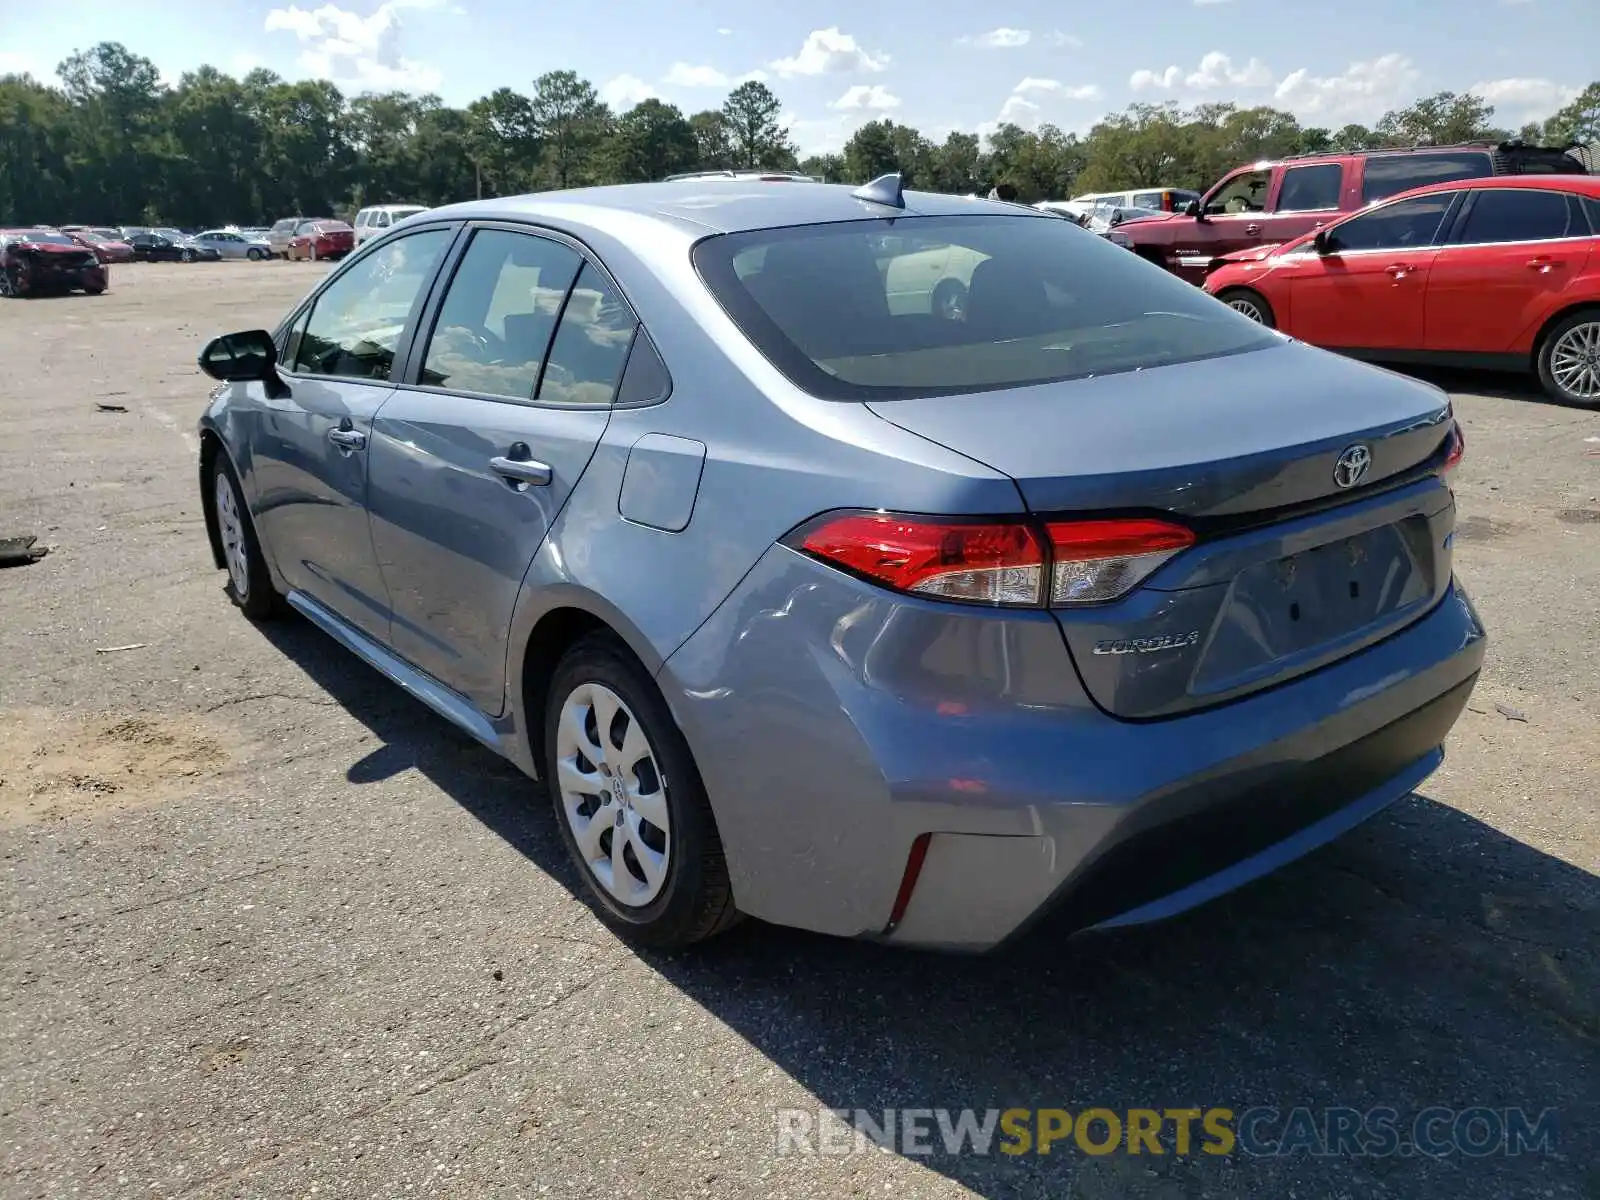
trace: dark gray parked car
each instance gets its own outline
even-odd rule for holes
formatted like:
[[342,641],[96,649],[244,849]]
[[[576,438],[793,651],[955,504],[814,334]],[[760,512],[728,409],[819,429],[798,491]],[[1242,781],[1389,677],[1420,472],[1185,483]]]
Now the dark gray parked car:
[[[201,421],[200,479],[211,545],[233,601],[256,619],[289,606],[466,732],[548,784],[559,829],[601,914],[641,942],[677,946],[722,930],[739,912],[834,934],[922,946],[989,949],[1053,912],[1067,929],[1138,924],[1185,910],[1308,852],[1407,794],[1432,772],[1480,671],[1485,635],[1450,566],[1455,507],[1446,476],[1463,448],[1447,399],[1438,389],[1291,341],[1071,223],[1008,204],[901,191],[893,177],[863,188],[702,179],[477,202],[435,210],[365,245],[272,330],[219,337],[200,356],[218,386]],[[934,304],[944,270],[969,277],[964,306]]]

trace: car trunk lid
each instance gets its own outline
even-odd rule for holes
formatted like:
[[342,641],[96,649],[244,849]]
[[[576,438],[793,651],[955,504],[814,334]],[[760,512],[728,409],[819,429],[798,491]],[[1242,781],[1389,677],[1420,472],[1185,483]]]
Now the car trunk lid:
[[1055,612],[1087,690],[1108,713],[1134,719],[1168,716],[1233,699],[1334,661],[1394,631],[1426,611],[1448,588],[1453,499],[1438,475],[1455,427],[1444,395],[1428,385],[1286,342],[1271,348],[1194,363],[987,393],[869,404],[880,417],[1012,476],[1032,514],[1049,519],[1138,514],[1175,518],[1199,538],[1126,596],[1096,606],[1057,606]]

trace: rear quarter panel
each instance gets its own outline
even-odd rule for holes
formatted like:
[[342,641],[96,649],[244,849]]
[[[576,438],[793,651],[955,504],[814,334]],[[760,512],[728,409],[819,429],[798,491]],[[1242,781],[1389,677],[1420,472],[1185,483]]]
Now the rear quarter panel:
[[1600,237],[1595,237],[1591,242],[1586,260],[1567,286],[1561,292],[1553,294],[1549,302],[1539,314],[1525,324],[1507,352],[1532,355],[1537,348],[1536,343],[1542,330],[1563,314],[1585,306],[1600,306]]

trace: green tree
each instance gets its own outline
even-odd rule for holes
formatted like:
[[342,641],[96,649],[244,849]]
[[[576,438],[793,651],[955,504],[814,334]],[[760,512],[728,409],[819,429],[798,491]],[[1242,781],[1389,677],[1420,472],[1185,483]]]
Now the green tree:
[[1578,97],[1558,111],[1544,123],[1543,139],[1557,145],[1579,144],[1593,147],[1600,144],[1600,80],[1588,85]]
[[691,115],[689,122],[697,144],[697,168],[703,170],[727,170],[735,166],[734,152],[727,120],[721,111],[707,110]]
[[530,102],[532,124],[543,145],[543,172],[545,179],[560,189],[591,181],[591,157],[609,132],[610,112],[600,101],[593,85],[569,69],[545,73],[536,80]]
[[1476,95],[1444,91],[1418,100],[1409,106],[1386,113],[1375,126],[1375,133],[1383,143],[1391,146],[1444,145],[1485,138],[1503,137],[1505,132],[1490,125],[1495,108]]
[[618,117],[610,144],[611,178],[624,182],[658,180],[670,175],[694,169],[698,162],[699,150],[694,130],[677,107],[650,97]]
[[763,82],[750,80],[741,84],[730,93],[721,110],[734,165],[743,169],[791,169],[796,165],[794,148],[785,129],[779,123],[781,102]]

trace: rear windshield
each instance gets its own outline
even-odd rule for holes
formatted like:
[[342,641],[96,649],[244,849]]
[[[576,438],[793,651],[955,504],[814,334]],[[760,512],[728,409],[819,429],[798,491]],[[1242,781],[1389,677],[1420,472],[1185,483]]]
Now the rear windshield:
[[871,220],[744,232],[707,238],[694,248],[694,262],[706,284],[748,338],[792,381],[815,396],[840,400],[870,400],[974,392],[1134,370],[1242,352],[1273,344],[1276,336],[1191,285],[1103,238],[1051,217],[975,215]]

